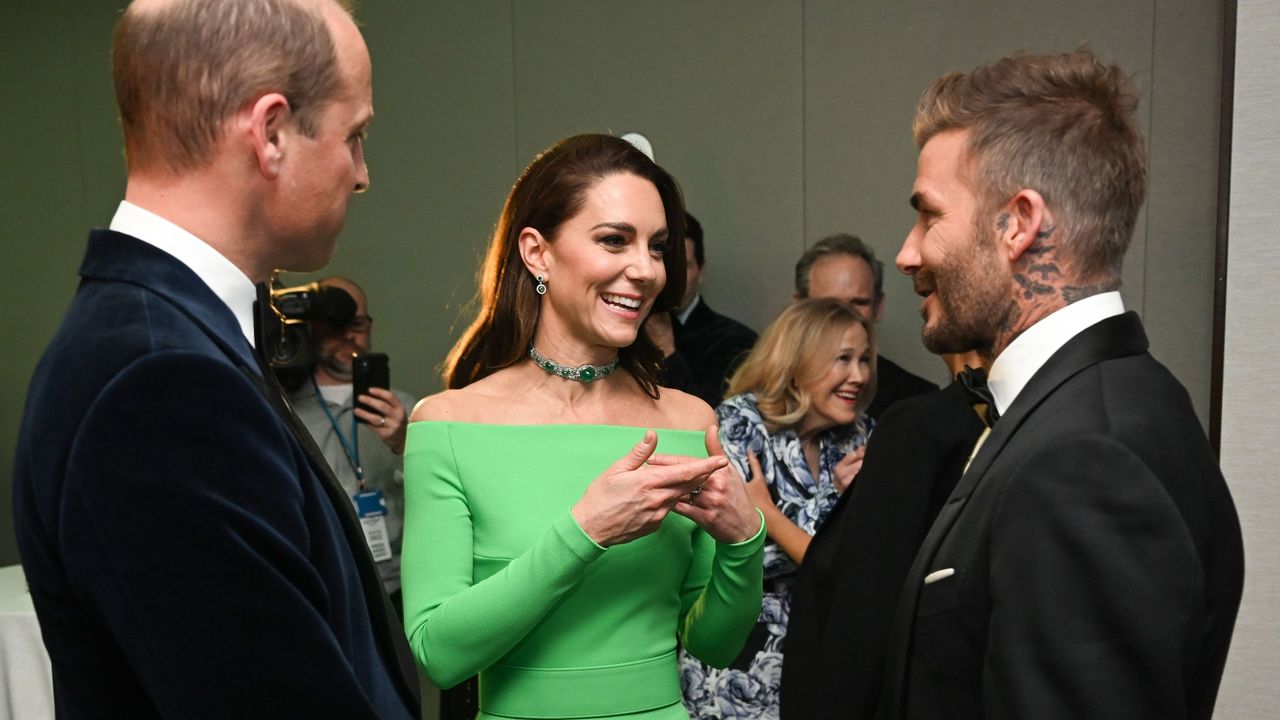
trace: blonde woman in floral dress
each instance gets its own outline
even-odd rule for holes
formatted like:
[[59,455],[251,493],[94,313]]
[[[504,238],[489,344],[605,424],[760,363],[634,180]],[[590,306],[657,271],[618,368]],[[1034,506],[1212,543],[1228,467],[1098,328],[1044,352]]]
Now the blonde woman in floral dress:
[[790,305],[769,327],[730,381],[729,396],[716,410],[724,453],[748,481],[748,492],[765,517],[768,536],[764,556],[764,595],[761,615],[743,651],[727,669],[713,668],[683,652],[681,656],[681,683],[686,708],[695,720],[718,718],[777,718],[782,658],[789,612],[791,584],[813,535],[861,467],[863,449],[873,422],[865,413],[874,393],[874,347],[870,324],[853,307],[833,299],[809,299]]

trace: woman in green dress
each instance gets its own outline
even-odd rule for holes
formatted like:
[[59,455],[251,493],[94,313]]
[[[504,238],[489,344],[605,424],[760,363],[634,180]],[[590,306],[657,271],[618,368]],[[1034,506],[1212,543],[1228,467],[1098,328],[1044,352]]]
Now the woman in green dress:
[[661,353],[639,328],[649,312],[671,309],[682,295],[684,211],[678,187],[670,175],[629,144],[610,135],[583,135],[561,141],[532,161],[507,198],[482,270],[479,315],[451,352],[445,365],[446,392],[426,398],[414,409],[406,453],[406,521],[402,575],[407,633],[416,658],[430,679],[445,688],[479,672],[479,716],[684,718],[675,645],[721,667],[735,658],[761,609],[763,524],[742,480],[721,454],[712,410],[699,399],[655,384]]

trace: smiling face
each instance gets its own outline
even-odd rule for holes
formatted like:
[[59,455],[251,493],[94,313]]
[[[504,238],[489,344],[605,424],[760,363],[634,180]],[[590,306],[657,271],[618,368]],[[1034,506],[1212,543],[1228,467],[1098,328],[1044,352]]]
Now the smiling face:
[[1011,266],[1000,253],[996,218],[983,216],[978,198],[972,190],[966,151],[968,136],[964,130],[950,130],[935,135],[921,149],[911,202],[917,213],[916,221],[897,256],[896,267],[912,277],[916,292],[924,298],[920,308],[924,323],[922,334],[924,346],[933,353],[956,353],[974,350],[989,354],[1000,329],[1010,317]]
[[798,425],[798,435],[805,437],[829,428],[853,423],[857,419],[862,394],[871,377],[873,357],[866,330],[861,324],[855,323],[848,327],[838,339],[822,352],[819,362],[825,361],[825,372],[798,382],[801,392],[807,394],[811,401],[811,406]]
[[563,356],[557,361],[578,362],[577,355],[586,356],[588,362],[608,361],[620,349],[634,343],[641,324],[667,280],[663,257],[668,247],[668,233],[663,203],[654,184],[629,172],[608,175],[586,190],[580,211],[560,225],[552,238],[543,239],[536,256],[546,272],[548,291],[543,297],[534,345]]

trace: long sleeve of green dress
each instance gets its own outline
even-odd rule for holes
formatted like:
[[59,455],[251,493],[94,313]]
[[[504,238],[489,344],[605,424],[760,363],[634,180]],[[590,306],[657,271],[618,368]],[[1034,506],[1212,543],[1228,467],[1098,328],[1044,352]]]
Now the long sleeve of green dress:
[[[677,635],[688,650],[712,664],[725,665],[736,656],[760,611],[763,533],[739,544],[718,543],[686,518],[671,513],[656,533],[607,550],[594,543],[575,522],[568,509],[605,468],[641,440],[644,428],[571,425],[513,426],[427,422],[410,425],[406,458],[406,522],[403,569],[406,628],[416,659],[433,681],[446,688],[478,672],[481,676],[480,711],[512,717],[586,717],[638,713],[643,717],[682,718],[675,651]],[[659,452],[705,457],[701,433],[660,430]]]

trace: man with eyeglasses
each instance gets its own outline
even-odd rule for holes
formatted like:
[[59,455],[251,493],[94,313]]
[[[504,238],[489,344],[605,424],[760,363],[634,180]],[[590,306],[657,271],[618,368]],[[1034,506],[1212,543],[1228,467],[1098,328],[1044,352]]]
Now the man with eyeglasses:
[[312,375],[289,393],[291,405],[312,436],[346,492],[354,498],[358,495],[386,502],[385,537],[377,527],[369,540],[383,583],[398,611],[402,609],[400,587],[400,561],[404,506],[403,481],[403,459],[408,413],[413,397],[401,391],[370,387],[368,395],[353,398],[353,354],[370,352],[373,318],[369,315],[366,294],[352,279],[334,276],[319,281],[319,286],[344,291],[355,301],[356,312],[350,324],[337,327],[318,321],[311,326],[318,359]]

